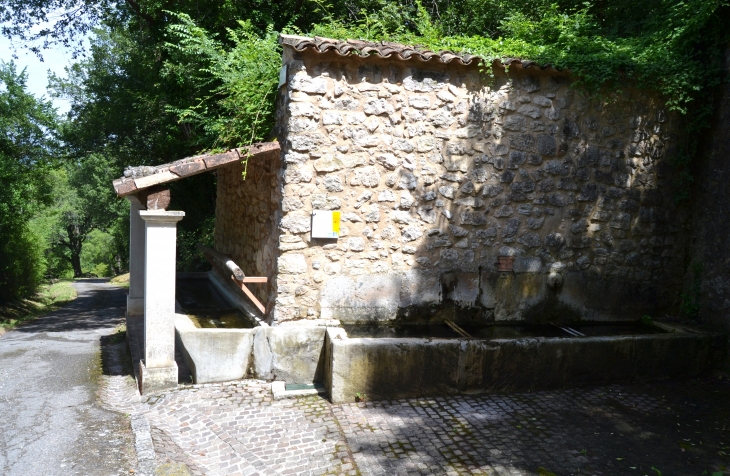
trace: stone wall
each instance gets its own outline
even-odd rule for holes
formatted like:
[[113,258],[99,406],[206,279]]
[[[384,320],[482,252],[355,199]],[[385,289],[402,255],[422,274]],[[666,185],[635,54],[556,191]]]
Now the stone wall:
[[[653,96],[636,90],[593,101],[571,86],[568,74],[549,70],[495,67],[493,80],[481,78],[476,66],[358,57],[296,50],[284,45],[287,84],[281,87],[278,126],[283,158],[282,194],[275,320],[279,323],[299,319],[380,320],[417,315],[437,319],[454,306],[473,309],[479,319],[528,319],[570,315],[594,319],[635,317],[667,310],[676,304],[685,265],[686,241],[680,231],[687,224],[687,213],[674,205],[669,157],[680,125]],[[342,232],[338,240],[310,239],[311,211],[317,209],[342,211]],[[552,292],[545,283],[550,270],[563,276],[563,286]],[[498,272],[498,257],[514,257],[513,271]]]
[[[244,167],[240,161],[217,170],[217,188],[215,234],[215,250],[227,255],[249,276],[260,276],[269,277],[267,285],[253,284],[246,285],[269,309],[273,305],[276,289],[275,273],[276,269],[278,234],[277,224],[281,215],[280,207],[281,199],[278,181],[281,165],[278,159],[251,157],[248,162],[246,180],[242,178]],[[216,269],[224,277],[223,282],[231,282],[229,270]]]
[[[685,292],[691,304],[699,304],[699,317],[701,321],[710,323],[719,329],[730,333],[730,277],[728,271],[730,264],[730,242],[727,238],[729,233],[730,213],[726,205],[730,202],[730,170],[728,159],[730,148],[730,82],[724,81],[717,91],[717,107],[715,115],[711,121],[712,126],[702,142],[704,149],[693,173],[696,178],[693,183],[692,261],[696,266],[690,266],[686,283]],[[730,47],[725,54],[725,72],[726,78],[730,77]]]

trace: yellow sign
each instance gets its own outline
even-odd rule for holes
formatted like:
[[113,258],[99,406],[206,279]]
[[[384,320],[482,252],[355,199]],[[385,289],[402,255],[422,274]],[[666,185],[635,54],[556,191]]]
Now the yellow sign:
[[340,211],[333,211],[332,214],[332,229],[333,233],[339,235],[340,229]]

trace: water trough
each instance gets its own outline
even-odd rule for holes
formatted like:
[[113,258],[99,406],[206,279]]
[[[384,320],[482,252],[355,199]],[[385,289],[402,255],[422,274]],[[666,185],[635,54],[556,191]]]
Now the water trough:
[[176,344],[191,371],[194,383],[213,383],[249,378],[284,381],[293,384],[309,384],[323,381],[325,328],[297,326],[285,327],[271,327],[256,317],[255,313],[246,302],[239,298],[216,273],[212,272],[194,275],[178,275],[177,294],[178,311],[175,318]]
[[323,384],[333,403],[352,401],[358,393],[372,399],[399,398],[467,393],[524,391],[609,382],[693,377],[709,372],[725,350],[725,337],[682,325],[657,323],[643,324],[636,321],[610,322],[606,321],[478,323],[473,320],[456,322],[410,320],[406,322],[345,324],[341,327],[287,326],[270,327],[258,319],[214,272],[179,279],[177,289],[179,312],[176,316],[176,343],[191,370],[195,383],[219,382],[247,378],[275,380],[289,384]]
[[528,391],[586,384],[600,384],[609,382],[694,377],[708,372],[724,352],[725,341],[723,336],[700,331],[683,325],[658,324],[644,325],[633,322],[606,323],[606,321],[569,326],[581,335],[577,336],[551,325],[491,325],[469,330],[477,337],[460,337],[448,327],[435,325],[411,327],[405,326],[374,330],[361,325],[327,329],[325,384],[333,402],[353,401],[356,394],[365,394],[371,399],[401,398],[462,393]]

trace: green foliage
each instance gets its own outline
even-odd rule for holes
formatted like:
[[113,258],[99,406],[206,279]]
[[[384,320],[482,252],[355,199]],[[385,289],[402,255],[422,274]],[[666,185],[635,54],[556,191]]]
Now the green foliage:
[[209,216],[207,219],[203,220],[198,228],[193,230],[188,230],[182,229],[178,231],[177,242],[178,240],[177,253],[177,267],[178,271],[186,271],[191,272],[202,271],[206,271],[210,269],[210,265],[197,249],[197,244],[199,243],[209,247],[214,247],[214,216]]
[[25,90],[27,77],[25,71],[19,73],[13,63],[0,62],[0,185],[0,265],[0,303],[28,296],[35,292],[45,269],[42,240],[29,224],[33,215],[50,200],[50,183],[48,172],[51,166],[52,148],[55,144],[52,134],[56,126],[55,112],[48,102],[36,98]]
[[42,243],[38,236],[32,233],[26,223],[19,223],[15,229],[5,234],[4,239],[0,245],[0,303],[7,302],[30,295],[34,292],[41,280],[45,269]]
[[[548,4],[537,2],[519,2],[509,8],[497,2],[480,2],[480,12],[495,6],[503,17],[490,20],[492,36],[471,35],[463,36],[463,31],[455,31],[455,23],[433,21],[419,1],[412,10],[401,9],[401,25],[413,25],[412,29],[394,28],[383,14],[362,12],[354,24],[347,25],[341,20],[333,19],[314,26],[310,34],[340,38],[356,37],[378,41],[384,40],[419,45],[434,50],[449,50],[477,55],[485,59],[485,69],[490,68],[492,60],[504,58],[523,58],[571,71],[585,87],[594,92],[607,88],[619,89],[629,81],[640,87],[655,89],[663,95],[669,109],[686,113],[699,91],[719,83],[723,48],[730,38],[722,22],[727,15],[727,3],[720,0],[654,0],[640,7],[647,15],[638,21],[628,2],[613,2],[609,5],[586,3],[576,4],[568,2]],[[632,31],[623,27],[627,14],[636,22]]]
[[245,145],[264,140],[273,128],[278,72],[281,65],[281,56],[276,35],[271,25],[260,36],[249,21],[239,23],[239,28],[227,30],[228,38],[233,47],[227,48],[204,29],[196,25],[188,15],[178,14],[179,23],[171,25],[167,30],[171,41],[164,45],[172,55],[163,68],[163,77],[173,77],[177,83],[192,82],[201,96],[197,97],[195,103],[187,107],[168,106],[168,111],[175,113],[180,122],[200,126],[206,134],[199,139],[199,145],[228,148]]
[[[81,159],[68,162],[65,166],[49,172],[52,182],[51,194],[53,198],[53,203],[37,213],[32,223],[45,241],[44,249],[48,249],[47,257],[48,271],[51,276],[63,276],[66,270],[71,269],[74,277],[79,277],[101,263],[109,270],[103,275],[109,275],[117,262],[121,261],[113,235],[108,232],[114,229],[127,210],[127,204],[115,197],[109,184],[121,172],[111,164],[111,160],[99,154],[92,154]],[[84,244],[90,249],[85,251]]]
[[99,277],[109,277],[114,275],[113,270],[113,266],[115,262],[115,256],[116,252],[114,238],[112,234],[96,229],[89,233],[81,251],[80,258],[81,266],[83,270]]
[[653,324],[653,319],[652,317],[648,315],[643,315],[639,320],[640,323],[645,326],[652,326]]
[[49,284],[40,285],[37,292],[30,297],[23,299],[13,301],[12,303],[0,305],[0,335],[22,323],[26,322],[48,313],[64,305],[77,297],[76,291],[69,281],[62,281]]

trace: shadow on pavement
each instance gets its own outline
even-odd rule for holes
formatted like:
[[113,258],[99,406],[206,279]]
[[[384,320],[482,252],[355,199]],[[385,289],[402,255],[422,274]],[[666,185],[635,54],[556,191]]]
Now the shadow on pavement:
[[63,332],[82,330],[95,330],[112,327],[124,323],[127,289],[111,286],[102,286],[109,281],[105,279],[83,279],[75,281],[74,286],[77,290],[78,297],[62,308],[49,314],[17,327],[14,332],[26,333]]
[[[414,458],[430,468],[451,464],[458,469],[482,474],[486,465],[500,474],[544,474],[541,469],[550,474],[593,474],[622,476],[628,474],[670,474],[674,475],[725,474],[730,463],[730,378],[716,375],[702,379],[562,390],[506,395],[459,396],[365,403],[353,410],[344,426],[349,445],[363,455],[358,463],[377,468],[384,474],[398,474],[411,472]],[[371,422],[396,422],[380,433],[369,430]]]

